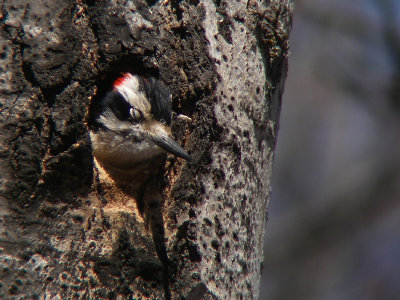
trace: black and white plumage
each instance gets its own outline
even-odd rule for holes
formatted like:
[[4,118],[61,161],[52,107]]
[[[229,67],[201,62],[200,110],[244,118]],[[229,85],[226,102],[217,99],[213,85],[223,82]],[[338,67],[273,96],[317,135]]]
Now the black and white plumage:
[[170,95],[166,86],[160,81],[152,77],[146,77],[125,73],[122,77],[116,80],[112,89],[102,100],[97,103],[93,118],[94,122],[90,134],[94,156],[104,164],[117,168],[126,170],[134,167],[139,163],[148,160],[164,151],[168,152],[185,159],[190,160],[189,154],[175,141],[171,137],[170,125],[171,121]]

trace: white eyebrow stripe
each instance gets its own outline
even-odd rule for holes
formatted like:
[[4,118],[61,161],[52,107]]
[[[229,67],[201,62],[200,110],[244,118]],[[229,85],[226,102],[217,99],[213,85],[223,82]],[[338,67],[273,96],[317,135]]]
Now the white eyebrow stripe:
[[128,73],[129,74],[125,74],[124,79],[121,83],[115,86],[116,90],[122,95],[123,95],[126,100],[130,99],[133,93],[137,93],[139,90],[139,81],[137,77],[132,75]]
[[114,87],[124,98],[130,105],[142,111],[146,115],[150,112],[151,106],[144,93],[140,91],[140,85],[137,76],[133,76],[132,74],[125,74],[125,78],[122,83]]

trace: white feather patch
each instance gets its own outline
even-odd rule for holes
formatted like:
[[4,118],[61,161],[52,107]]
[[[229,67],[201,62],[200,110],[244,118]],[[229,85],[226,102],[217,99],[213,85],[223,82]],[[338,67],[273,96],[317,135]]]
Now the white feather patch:
[[140,91],[140,86],[139,81],[137,77],[129,73],[125,73],[122,80],[117,80],[115,84],[114,83],[114,88],[127,100],[130,105],[141,111],[145,115],[150,114],[151,106],[144,93]]

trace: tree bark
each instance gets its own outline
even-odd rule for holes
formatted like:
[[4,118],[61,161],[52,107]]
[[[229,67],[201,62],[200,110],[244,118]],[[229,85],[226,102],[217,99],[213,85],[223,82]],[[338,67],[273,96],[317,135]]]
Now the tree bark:
[[[0,297],[7,298],[79,299],[128,298],[205,299],[257,299],[262,261],[263,236],[282,92],[287,70],[288,44],[292,7],[291,1],[215,1],[207,0],[175,1],[73,0],[6,1],[0,5],[1,34],[0,47],[0,116],[1,120],[0,149],[0,259],[1,271]],[[158,205],[163,228],[161,236],[155,237],[129,195],[113,189],[99,179],[101,170],[94,165],[87,125],[91,101],[107,92],[114,76],[128,69],[140,74],[160,77],[169,87],[172,95],[173,121],[172,130],[176,138],[193,157],[190,163],[171,157],[166,158],[162,179],[153,185],[162,187],[162,196]],[[176,118],[181,114],[190,118]]]

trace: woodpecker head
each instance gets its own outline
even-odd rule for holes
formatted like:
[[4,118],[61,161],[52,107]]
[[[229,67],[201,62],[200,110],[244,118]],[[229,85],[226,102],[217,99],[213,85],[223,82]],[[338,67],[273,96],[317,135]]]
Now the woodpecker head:
[[90,133],[94,156],[99,160],[107,165],[122,169],[134,168],[137,164],[148,160],[164,151],[188,160],[192,159],[189,155],[171,136],[170,126],[171,120],[170,95],[168,89],[162,82],[151,77],[143,77],[126,73],[114,82],[113,89],[100,101],[92,111],[93,124]]

